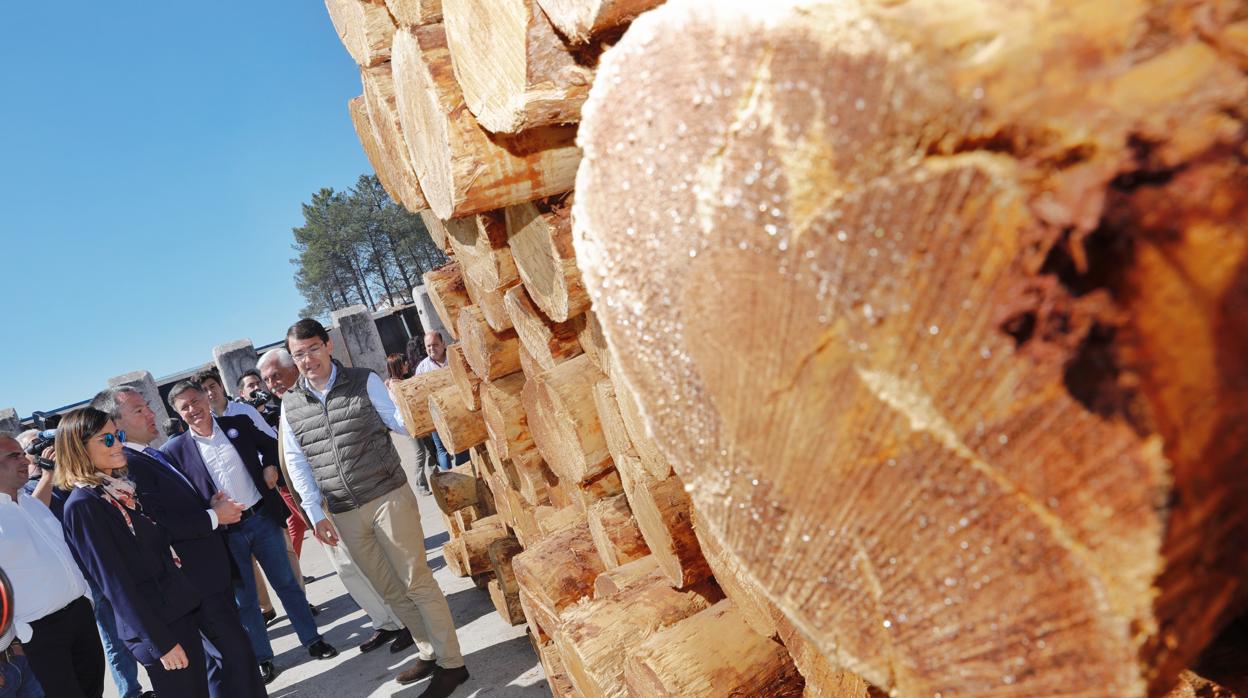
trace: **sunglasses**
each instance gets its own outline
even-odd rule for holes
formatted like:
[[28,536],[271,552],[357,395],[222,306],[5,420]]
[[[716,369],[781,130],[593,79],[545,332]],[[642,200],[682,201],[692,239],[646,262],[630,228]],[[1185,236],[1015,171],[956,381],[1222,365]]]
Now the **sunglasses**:
[[126,432],[123,430],[118,430],[114,433],[106,433],[97,437],[106,448],[111,448],[118,443],[126,443]]

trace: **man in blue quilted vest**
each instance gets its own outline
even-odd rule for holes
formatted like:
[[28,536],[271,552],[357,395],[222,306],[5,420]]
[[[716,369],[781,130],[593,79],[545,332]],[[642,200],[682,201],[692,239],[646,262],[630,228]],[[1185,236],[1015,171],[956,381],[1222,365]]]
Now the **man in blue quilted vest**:
[[285,340],[302,378],[284,395],[279,426],[292,488],[296,490],[320,540],[329,545],[345,545],[351,557],[415,638],[420,653],[417,665],[398,675],[399,683],[411,683],[431,675],[430,684],[419,698],[446,698],[468,678],[449,607],[427,564],[419,508],[388,432],[409,435],[381,377],[367,368],[348,368],[332,359],[332,343],[324,327],[314,319],[302,319],[289,328]]

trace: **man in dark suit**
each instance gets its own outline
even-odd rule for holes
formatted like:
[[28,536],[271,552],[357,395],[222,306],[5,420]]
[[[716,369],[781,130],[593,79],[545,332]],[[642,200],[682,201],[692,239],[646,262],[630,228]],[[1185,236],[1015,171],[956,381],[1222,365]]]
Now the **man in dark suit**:
[[[277,441],[258,430],[248,417],[213,417],[205,392],[194,382],[182,381],[171,388],[168,402],[190,427],[187,432],[172,439],[162,449],[205,500],[212,501],[220,492],[242,507],[239,522],[225,526],[228,548],[238,570],[249,570],[253,555],[278,595],[299,638],[311,656],[324,660],[337,655],[337,650],[324,641],[317,628],[305,594],[289,565],[284,538],[286,506],[276,489],[279,481]],[[254,575],[243,573],[233,583],[241,619],[266,682],[276,675],[271,661],[274,655],[259,607]]]
[[214,698],[258,697],[267,695],[253,650],[241,622],[233,594],[233,578],[238,575],[224,537],[224,527],[239,522],[242,507],[220,492],[206,499],[175,464],[172,457],[148,446],[158,435],[154,414],[143,395],[132,387],[120,386],[103,391],[93,399],[92,406],[110,414],[118,428],[126,431],[125,455],[130,478],[134,481],[145,512],[166,529],[182,562],[182,570],[201,593],[200,624],[205,638],[210,691]]

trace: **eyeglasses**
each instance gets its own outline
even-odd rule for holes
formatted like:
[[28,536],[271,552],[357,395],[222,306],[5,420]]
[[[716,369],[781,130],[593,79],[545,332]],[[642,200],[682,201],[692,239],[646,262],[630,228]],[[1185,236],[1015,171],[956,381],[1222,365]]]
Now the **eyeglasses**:
[[106,448],[111,448],[118,443],[126,443],[126,432],[123,430],[118,430],[114,433],[106,433],[97,437]]
[[312,356],[320,354],[324,349],[326,345],[322,344],[317,346],[312,347],[305,351],[292,354],[292,358],[297,362],[302,363],[312,357]]

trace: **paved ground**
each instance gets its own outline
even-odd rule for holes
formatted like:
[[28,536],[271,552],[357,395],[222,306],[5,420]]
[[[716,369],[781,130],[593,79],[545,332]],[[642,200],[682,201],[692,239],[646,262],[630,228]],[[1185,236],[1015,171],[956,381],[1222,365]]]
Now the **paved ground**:
[[[317,620],[325,639],[340,650],[339,657],[323,661],[310,659],[300,645],[279,604],[277,621],[268,627],[276,655],[275,664],[281,673],[268,687],[270,697],[281,698],[405,696],[415,698],[427,687],[427,680],[401,687],[392,678],[415,661],[415,648],[395,656],[386,647],[364,655],[356,647],[372,633],[368,619],[349,597],[318,544],[310,536],[304,547],[301,561],[304,573],[317,579],[307,587],[308,599],[321,610]],[[510,626],[497,614],[486,591],[476,589],[470,579],[455,577],[444,565],[441,547],[448,537],[433,498],[418,495],[430,565],[448,600],[459,632],[459,637],[471,678],[454,694],[456,698],[477,696],[522,697],[546,697],[551,695],[538,661],[525,634],[524,626]],[[400,448],[413,488],[415,480],[411,467],[414,451]],[[115,698],[117,694],[109,679],[106,697]]]

